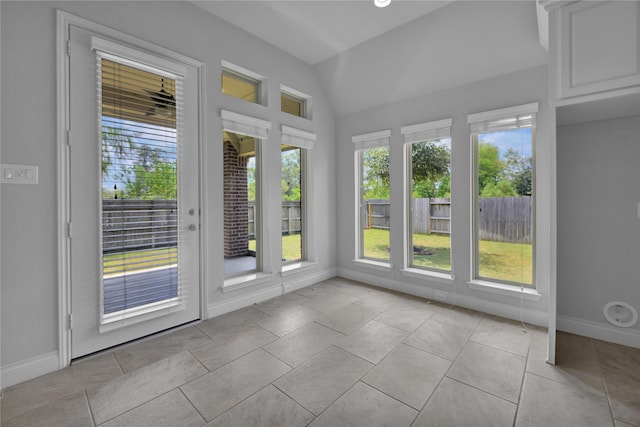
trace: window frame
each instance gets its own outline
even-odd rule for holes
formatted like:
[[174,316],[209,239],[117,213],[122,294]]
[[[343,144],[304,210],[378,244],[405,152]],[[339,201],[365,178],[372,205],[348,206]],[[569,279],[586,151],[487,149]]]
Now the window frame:
[[363,185],[363,152],[369,149],[382,148],[386,148],[391,162],[391,154],[390,143],[391,129],[381,131],[358,135],[351,137],[354,144],[354,166],[355,214],[355,261],[365,263],[375,267],[380,267],[384,269],[390,269],[392,251],[390,238],[389,243],[390,249],[388,259],[381,259],[364,256],[364,231],[363,226],[364,222],[363,205],[364,196]]
[[[312,97],[309,95],[297,90],[290,87],[284,85],[280,85],[280,108],[281,112],[297,117],[304,119],[311,120],[312,110]],[[301,114],[298,116],[294,114],[282,110],[282,98],[286,98],[300,103]]]
[[[492,287],[498,289],[502,288],[511,289],[520,288],[521,292],[534,293],[538,290],[536,253],[537,243],[537,222],[536,207],[537,203],[536,174],[536,116],[538,112],[538,102],[468,115],[468,122],[470,126],[471,170],[471,218],[471,259],[470,284],[475,285]],[[479,231],[479,190],[478,186],[479,172],[478,162],[479,158],[478,148],[480,140],[479,135],[496,132],[513,130],[531,127],[531,216],[531,233],[532,243],[531,266],[532,272],[530,284],[480,276]]]
[[[247,69],[224,60],[221,62],[220,83],[220,92],[225,95],[250,103],[260,105],[266,105],[267,99],[267,91],[266,78],[263,76]],[[247,100],[224,92],[223,88],[222,79],[224,76],[244,82],[252,85],[255,87],[256,101]]]

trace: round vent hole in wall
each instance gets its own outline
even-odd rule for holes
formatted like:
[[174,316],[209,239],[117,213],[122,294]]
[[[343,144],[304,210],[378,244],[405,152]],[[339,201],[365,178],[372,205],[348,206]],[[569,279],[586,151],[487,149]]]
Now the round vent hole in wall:
[[630,327],[636,324],[638,320],[638,314],[635,308],[625,302],[613,301],[615,302],[610,302],[604,306],[603,311],[605,317],[612,325],[620,327]]

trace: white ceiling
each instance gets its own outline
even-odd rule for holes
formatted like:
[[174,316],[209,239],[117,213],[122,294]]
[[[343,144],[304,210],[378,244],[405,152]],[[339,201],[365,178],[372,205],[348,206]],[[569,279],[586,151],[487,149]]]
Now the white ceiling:
[[310,65],[314,65],[375,37],[437,9],[453,1],[437,1],[393,0],[389,6],[382,8],[374,7],[373,0],[275,1],[219,1],[193,1],[194,4],[214,15],[278,47]]

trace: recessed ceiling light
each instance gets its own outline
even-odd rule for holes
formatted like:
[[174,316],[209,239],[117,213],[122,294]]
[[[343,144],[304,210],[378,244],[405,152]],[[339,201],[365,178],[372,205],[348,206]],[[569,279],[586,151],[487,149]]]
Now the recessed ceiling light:
[[391,2],[391,0],[374,0],[374,4],[378,7],[381,8],[388,6]]

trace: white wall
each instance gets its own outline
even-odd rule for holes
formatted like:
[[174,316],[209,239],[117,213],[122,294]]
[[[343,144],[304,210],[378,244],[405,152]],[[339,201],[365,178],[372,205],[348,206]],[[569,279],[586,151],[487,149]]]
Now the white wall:
[[[206,63],[206,89],[205,98],[206,138],[205,145],[207,198],[203,203],[204,226],[206,230],[208,314],[216,314],[281,293],[277,258],[268,268],[275,272],[269,282],[260,286],[223,294],[220,290],[223,280],[222,223],[222,153],[220,108],[272,121],[272,128],[265,155],[270,198],[266,201],[269,214],[270,250],[279,254],[280,207],[279,202],[280,126],[284,124],[317,133],[317,143],[308,158],[312,189],[310,235],[314,236],[312,251],[316,264],[315,269],[286,278],[288,283],[303,285],[335,274],[335,171],[334,118],[327,99],[312,69],[297,59],[186,2],[10,2],[2,1],[2,162],[39,165],[39,184],[32,186],[2,185],[2,312],[1,316],[2,366],[14,368],[33,358],[50,359],[58,350],[58,308],[56,208],[57,204],[56,164],[56,8],[99,23]],[[268,106],[251,105],[221,94],[219,85],[222,59],[252,70],[268,78]],[[280,83],[313,96],[313,120],[306,120],[281,113],[279,102]]]
[[[535,102],[541,103],[537,118],[536,163],[537,213],[538,225],[536,231],[537,284],[543,296],[539,302],[524,300],[525,320],[545,325],[549,278],[549,219],[550,199],[547,88],[547,68],[542,66],[387,105],[359,112],[339,118],[337,123],[338,217],[338,265],[340,275],[364,280],[434,299],[435,290],[446,292],[449,303],[454,300],[461,305],[516,319],[520,319],[520,298],[493,294],[470,289],[466,283],[471,277],[470,174],[471,156],[469,127],[467,121],[468,114]],[[400,130],[401,126],[437,120],[452,117],[452,260],[456,280],[451,283],[429,278],[417,279],[402,275],[403,261],[403,201],[402,193],[404,178],[402,174],[403,145]],[[355,252],[354,177],[354,149],[351,140],[352,136],[391,128],[391,244],[392,272],[378,271],[353,262]]]
[[628,329],[614,327],[604,319],[603,306],[610,301],[623,301],[640,310],[640,223],[637,205],[640,199],[640,116],[557,127],[558,205],[558,261],[557,300],[559,329],[640,347],[640,323]]

